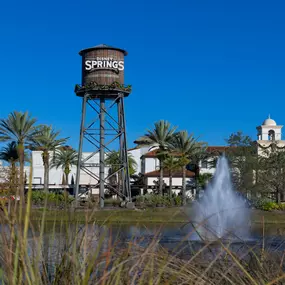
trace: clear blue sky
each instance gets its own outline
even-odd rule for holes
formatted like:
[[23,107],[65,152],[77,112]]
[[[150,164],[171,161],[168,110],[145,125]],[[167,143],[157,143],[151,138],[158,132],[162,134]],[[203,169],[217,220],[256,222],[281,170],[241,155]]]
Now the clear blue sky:
[[0,118],[6,117],[13,110],[28,111],[42,123],[51,124],[62,132],[63,136],[71,136],[70,145],[78,147],[81,101],[73,92],[75,83],[80,83],[81,62],[78,50],[102,43],[126,49],[129,53],[125,65],[125,82],[133,85],[133,93],[126,100],[126,115],[129,147],[133,147],[133,141],[156,121],[162,119],[168,120],[173,124],[192,132],[211,145],[223,145],[225,138],[235,131],[242,130],[254,138],[256,137],[256,128],[269,114],[280,124],[285,124],[284,106],[285,82],[285,4],[284,0],[270,1],[189,0],[163,1],[141,1],[73,0],[25,1],[16,0],[1,2],[1,24],[0,67],[1,99]]

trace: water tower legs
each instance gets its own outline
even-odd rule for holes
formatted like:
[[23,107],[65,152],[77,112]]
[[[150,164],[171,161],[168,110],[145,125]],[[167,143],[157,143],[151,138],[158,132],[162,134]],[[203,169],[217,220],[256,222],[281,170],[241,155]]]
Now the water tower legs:
[[105,184],[104,186],[105,178],[105,130],[105,99],[101,97],[100,102],[100,115],[99,113],[100,119],[100,166],[99,181],[100,185],[99,190],[100,208],[104,208],[104,192]]
[[[99,199],[100,207],[104,208],[104,198],[106,189],[112,193],[117,195],[127,201],[131,201],[131,196],[130,181],[128,165],[128,157],[126,135],[126,127],[124,107],[124,93],[119,93],[112,98],[107,98],[103,96],[100,98],[94,98],[86,93],[83,98],[79,145],[78,152],[78,163],[76,177],[75,192],[76,206],[80,195],[80,186],[84,186],[85,181],[80,181],[80,173],[84,172],[91,177],[92,185],[85,185],[94,188],[99,188]],[[118,151],[119,161],[112,168],[116,170],[112,173],[106,173],[106,168],[105,162],[106,156],[113,150]],[[93,148],[93,152],[87,156],[83,157],[82,153],[84,141],[89,143]],[[91,114],[92,121],[85,125],[86,116],[90,119]],[[112,184],[113,176],[117,177],[117,185]],[[99,161],[94,160],[95,154],[99,155]],[[106,103],[110,103],[109,107]],[[111,165],[106,166],[111,167]]]
[[82,109],[81,118],[80,133],[79,144],[78,153],[77,170],[76,174],[75,193],[75,199],[76,197],[75,205],[77,208],[78,204],[79,187],[80,179],[80,172],[82,156],[83,139],[84,135],[85,116],[86,114],[86,105],[88,98],[88,94],[86,93],[82,99]]

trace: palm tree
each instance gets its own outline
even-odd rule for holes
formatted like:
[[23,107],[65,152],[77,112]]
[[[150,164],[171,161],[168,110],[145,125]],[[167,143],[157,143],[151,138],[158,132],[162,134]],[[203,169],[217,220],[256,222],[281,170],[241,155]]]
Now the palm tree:
[[20,192],[21,198],[24,204],[24,190],[25,186],[24,177],[24,165],[25,155],[24,151],[26,143],[31,142],[35,136],[39,133],[39,126],[35,126],[37,119],[33,118],[26,111],[25,113],[14,111],[8,115],[8,119],[0,119],[0,141],[4,142],[5,141],[15,141],[17,144],[17,151],[19,156],[20,172],[20,182],[19,184],[20,188]]
[[[114,173],[118,171],[122,163],[121,162],[119,152],[115,151],[113,151],[108,154],[107,153],[107,157],[105,161],[106,165],[110,165],[111,169],[111,172]],[[128,157],[129,171],[130,175],[132,175],[135,173],[137,165],[137,163],[132,155],[128,153]]]
[[202,144],[196,141],[196,140],[191,133],[189,136],[187,131],[180,131],[173,136],[172,147],[173,151],[178,153],[179,155],[180,166],[182,167],[182,195],[183,205],[186,205],[186,167],[189,163],[190,162],[190,158],[200,152],[202,147]]
[[167,156],[172,142],[174,133],[175,133],[176,127],[172,127],[169,122],[163,120],[159,120],[161,121],[156,122],[153,130],[147,130],[147,133],[143,136],[138,138],[134,143],[135,143],[139,146],[151,146],[151,148],[149,149],[158,148],[157,155],[158,160],[159,158],[160,169],[159,190],[159,194],[162,195],[163,187],[163,163]]
[[44,189],[47,193],[48,191],[49,179],[50,153],[51,151],[55,152],[55,150],[66,142],[68,138],[57,139],[60,133],[58,130],[57,132],[50,126],[42,126],[40,132],[37,137],[33,140],[33,144],[29,147],[32,149],[38,150],[42,151],[42,156],[44,168]]
[[169,171],[169,197],[171,197],[172,191],[172,179],[173,171],[174,171],[180,168],[180,162],[179,158],[175,157],[174,155],[170,154],[169,157],[166,158],[164,162],[164,170]]
[[69,174],[71,171],[71,167],[75,165],[77,165],[78,154],[77,153],[75,150],[69,147],[62,147],[56,150],[54,155],[53,160],[50,167],[52,168],[56,168],[57,169],[61,167],[63,171],[65,176],[65,180],[66,186],[68,186],[68,182]]
[[204,190],[213,176],[211,173],[203,173],[198,176],[196,180],[197,180],[196,187],[200,189],[197,190],[203,189]]
[[11,141],[13,142],[8,143],[6,147],[5,148],[4,146],[0,152],[0,159],[10,163],[11,169],[10,177],[9,178],[11,191],[15,191],[15,189],[17,186],[17,173],[16,164],[19,160],[18,152],[17,149],[17,145],[15,141]]
[[[116,151],[113,151],[108,154],[107,153],[107,157],[105,161],[106,165],[108,165],[110,166],[109,173],[110,179],[111,184],[115,184],[117,183],[116,179],[117,180],[115,175],[111,175],[118,172],[122,164],[120,157],[120,153]],[[128,153],[128,160],[129,174],[132,175],[135,173],[137,167],[137,163],[132,155]],[[119,183],[122,178],[119,171],[118,176],[118,177]]]
[[203,142],[199,142],[200,148],[197,148],[196,151],[191,154],[191,163],[194,167],[195,177],[195,185],[196,191],[198,191],[199,181],[200,172],[200,168],[199,163],[205,161],[206,161],[210,164],[209,165],[213,164],[213,153],[209,151],[207,151],[207,144]]

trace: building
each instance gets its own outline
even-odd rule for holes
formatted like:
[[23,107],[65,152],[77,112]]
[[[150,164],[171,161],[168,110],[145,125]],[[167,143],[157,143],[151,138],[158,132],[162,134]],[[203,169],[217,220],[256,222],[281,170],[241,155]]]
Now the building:
[[268,153],[272,150],[284,150],[285,148],[285,142],[282,138],[282,131],[283,125],[277,125],[277,124],[272,118],[271,120],[270,115],[260,126],[256,127],[257,131],[257,139],[256,143],[257,147],[257,154],[261,156],[268,155]]
[[[145,147],[129,149],[128,153],[132,155],[137,164],[136,174],[143,176],[145,186],[141,189],[141,193],[151,192],[158,187],[160,165],[157,156],[157,150]],[[273,148],[282,150],[285,149],[285,140],[282,140],[282,125],[278,125],[274,120],[269,117],[257,128],[257,135],[256,146],[258,155],[264,155]],[[41,151],[32,151],[32,185],[34,189],[43,189],[44,177],[44,169]],[[57,169],[51,168],[49,174],[49,189],[63,189],[63,178],[64,174],[61,168]],[[98,183],[98,179],[92,177],[81,170],[80,175],[80,185],[84,188],[88,187],[92,189],[92,194],[97,194],[99,189],[94,186]],[[195,173],[189,164],[186,173],[186,183],[188,191],[190,191],[189,195],[195,195]],[[182,169],[173,172],[172,177],[173,191],[178,194],[181,190],[182,184]],[[211,163],[211,159],[206,159],[199,162],[199,173],[203,174],[207,173],[214,174],[215,169]],[[95,176],[99,178],[99,152],[86,161],[92,165],[91,169]],[[208,146],[207,151],[217,157],[227,150],[228,146]],[[68,182],[70,188],[72,189],[75,182],[76,172],[76,166],[73,166],[69,175]],[[169,171],[165,170],[163,180],[165,187],[169,187],[169,179],[170,175]],[[26,178],[30,177],[30,166],[25,166]],[[88,158],[92,152],[83,152],[83,158]],[[105,166],[105,176],[107,178],[110,166]],[[53,152],[51,152],[49,157],[53,158]],[[1,170],[6,167],[0,164]]]

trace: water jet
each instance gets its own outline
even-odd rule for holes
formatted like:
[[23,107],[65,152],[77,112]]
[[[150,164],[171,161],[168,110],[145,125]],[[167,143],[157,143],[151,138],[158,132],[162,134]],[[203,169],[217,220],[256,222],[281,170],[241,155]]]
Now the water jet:
[[194,215],[195,216],[193,225],[195,228],[200,239],[210,240],[217,239],[243,240],[248,237],[249,225],[249,211],[244,198],[236,192],[234,191],[231,179],[230,170],[227,159],[223,154],[218,160],[215,174],[212,180],[207,186],[203,197],[195,204]]

